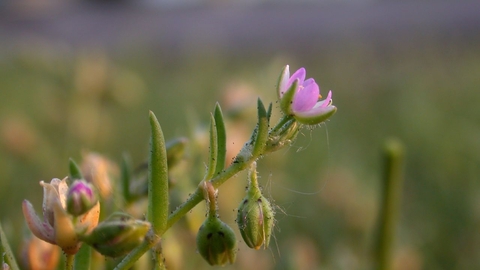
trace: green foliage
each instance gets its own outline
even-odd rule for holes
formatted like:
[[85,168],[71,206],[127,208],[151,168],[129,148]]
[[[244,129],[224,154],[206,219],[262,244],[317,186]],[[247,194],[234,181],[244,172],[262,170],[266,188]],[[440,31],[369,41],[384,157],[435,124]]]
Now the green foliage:
[[[81,80],[81,61],[102,66],[88,55],[61,58],[52,56],[20,53],[2,57],[0,64],[0,97],[4,102],[0,110],[1,129],[0,145],[0,197],[13,207],[1,207],[0,214],[14,251],[19,250],[22,235],[14,229],[24,222],[18,209],[22,199],[27,197],[41,204],[41,192],[31,186],[38,186],[38,181],[70,174],[65,162],[71,156],[78,161],[82,149],[99,151],[119,161],[123,151],[128,151],[137,164],[147,157],[148,122],[144,121],[146,109],[155,111],[167,139],[187,134],[185,108],[195,111],[204,123],[209,122],[206,117],[217,100],[229,98],[228,87],[243,88],[238,78],[250,82],[247,87],[255,89],[264,100],[275,100],[274,82],[286,58],[293,69],[304,64],[312,77],[317,79],[323,95],[332,88],[334,102],[339,109],[334,120],[311,132],[302,131],[293,146],[285,147],[282,153],[263,160],[259,170],[266,197],[271,196],[283,211],[277,211],[282,233],[274,233],[280,256],[274,247],[275,263],[270,252],[263,253],[268,268],[298,269],[299,265],[336,269],[352,269],[351,260],[366,266],[364,252],[370,244],[376,214],[381,173],[378,150],[386,137],[395,136],[403,141],[408,152],[405,168],[405,190],[399,215],[399,233],[401,237],[396,246],[397,256],[405,256],[427,268],[475,269],[480,267],[478,252],[480,247],[474,235],[478,235],[480,217],[478,210],[480,163],[480,145],[478,140],[480,116],[478,108],[480,77],[480,54],[477,40],[444,42],[440,39],[416,37],[402,43],[376,44],[356,39],[316,46],[307,54],[257,55],[253,52],[240,58],[231,55],[201,56],[171,61],[147,57],[138,52],[108,59],[108,76],[89,78],[97,82],[93,90]],[[192,231],[186,225],[172,231],[171,239],[192,243],[186,236]],[[230,207],[223,207],[220,213],[230,225],[234,222],[231,213],[240,199]],[[207,268],[200,259],[183,262],[183,269]],[[232,108],[221,102],[226,124],[235,124],[235,118],[229,118]],[[204,216],[200,209],[186,223],[195,224],[195,215]],[[130,78],[125,84],[117,83],[124,78]],[[195,251],[191,249],[190,258],[195,258]],[[280,117],[274,109],[272,118]],[[310,254],[308,260],[300,254]]]

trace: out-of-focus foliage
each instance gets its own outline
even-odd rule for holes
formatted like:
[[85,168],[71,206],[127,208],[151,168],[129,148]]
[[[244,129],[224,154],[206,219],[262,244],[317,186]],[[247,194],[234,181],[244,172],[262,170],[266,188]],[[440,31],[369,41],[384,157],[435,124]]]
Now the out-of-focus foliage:
[[[270,251],[251,251],[241,242],[236,264],[226,269],[358,269],[369,265],[381,173],[380,148],[386,138],[394,135],[404,142],[406,150],[405,185],[396,245],[394,249],[395,269],[474,269],[480,267],[480,109],[480,61],[479,40],[444,42],[440,39],[415,37],[410,42],[381,44],[353,39],[348,42],[329,43],[305,54],[284,51],[260,56],[253,51],[239,56],[223,54],[202,56],[202,52],[174,60],[148,52],[131,52],[125,55],[66,48],[53,43],[37,46],[35,51],[20,50],[0,58],[0,175],[1,220],[14,246],[18,251],[23,235],[17,228],[25,225],[20,210],[22,200],[26,198],[40,206],[42,193],[38,181],[67,176],[69,157],[81,160],[82,151],[94,150],[120,163],[122,153],[128,151],[137,165],[146,160],[149,134],[148,125],[148,110],[154,111],[162,125],[167,140],[177,136],[195,137],[189,152],[206,145],[208,116],[216,101],[220,102],[227,118],[228,153],[230,159],[249,135],[248,131],[255,125],[255,103],[258,95],[266,102],[275,100],[275,83],[282,67],[289,63],[293,70],[304,65],[320,86],[323,95],[331,88],[338,113],[327,123],[312,131],[306,130],[292,146],[259,161],[259,175],[265,194],[273,199],[278,207]],[[173,269],[209,269],[194,249],[195,234],[202,221],[205,210],[199,207],[191,213],[187,223],[179,223],[163,240],[167,262]],[[219,202],[222,219],[234,228],[235,209],[244,195],[245,174],[233,179],[220,188]],[[200,181],[203,167],[199,166],[199,179],[176,179],[172,207],[185,198],[188,186],[194,187]],[[187,162],[198,162],[195,157],[187,154]],[[274,118],[279,115],[274,102]]]

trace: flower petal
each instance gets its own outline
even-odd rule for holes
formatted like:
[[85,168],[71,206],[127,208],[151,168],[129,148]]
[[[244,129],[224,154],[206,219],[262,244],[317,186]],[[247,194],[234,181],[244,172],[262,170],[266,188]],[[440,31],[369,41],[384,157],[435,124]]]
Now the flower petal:
[[318,124],[323,122],[333,115],[336,111],[337,109],[334,105],[330,105],[326,107],[316,107],[308,111],[296,112],[294,118],[299,122],[303,124],[312,125]]
[[43,200],[43,214],[44,220],[50,224],[52,227],[54,223],[54,210],[53,205],[58,202],[60,202],[59,195],[57,189],[58,185],[61,180],[55,178],[53,179],[52,179],[51,183],[45,183],[44,181],[40,181],[40,185],[43,186],[44,191]]
[[97,226],[99,220],[100,212],[100,204],[98,201],[97,204],[81,217],[79,221],[81,226],[85,228],[85,233],[90,233],[91,230]]
[[320,90],[318,86],[313,79],[308,79],[305,83],[303,87],[301,87],[295,95],[293,102],[292,108],[294,113],[299,112],[307,111],[314,107],[317,102]]
[[54,210],[54,214],[55,218],[54,221],[55,241],[57,245],[61,247],[64,252],[68,254],[76,254],[80,247],[80,243],[71,217],[65,210],[60,203],[55,203],[53,206]]
[[22,208],[25,219],[29,228],[35,236],[47,242],[52,244],[56,244],[54,238],[54,229],[50,224],[46,222],[42,222],[35,212],[32,205],[28,200],[24,200],[22,204]]
[[288,89],[288,82],[290,77],[289,66],[290,65],[286,65],[282,71],[282,72],[279,78],[277,88],[278,86],[278,92],[277,90],[278,98],[281,99],[283,95]]
[[287,87],[290,87],[294,81],[298,79],[299,81],[299,85],[303,85],[306,76],[306,72],[304,68],[303,67],[299,69],[290,77],[290,78],[288,81]]

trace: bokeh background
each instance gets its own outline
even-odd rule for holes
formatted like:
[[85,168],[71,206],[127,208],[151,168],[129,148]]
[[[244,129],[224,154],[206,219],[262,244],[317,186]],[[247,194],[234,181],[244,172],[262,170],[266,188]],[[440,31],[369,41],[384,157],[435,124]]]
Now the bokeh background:
[[[216,102],[220,102],[228,118],[229,154],[234,155],[235,147],[244,143],[255,124],[255,103],[258,96],[266,103],[276,101],[275,84],[282,67],[288,63],[293,71],[302,66],[307,69],[307,76],[315,78],[324,93],[331,89],[338,112],[326,123],[312,130],[305,129],[294,144],[259,161],[259,171],[264,191],[277,205],[275,238],[268,250],[250,251],[241,241],[237,264],[224,269],[370,269],[382,172],[381,147],[388,138],[395,137],[403,142],[406,150],[405,181],[394,249],[394,269],[480,269],[480,4],[476,1],[200,1],[54,1],[4,1],[0,5],[0,217],[15,251],[19,251],[26,231],[20,202],[27,197],[40,210],[42,191],[39,181],[68,175],[68,158],[82,161],[82,154],[91,151],[101,153],[114,162],[120,162],[122,154],[128,152],[137,165],[147,158],[149,132],[148,110],[155,111],[167,139],[184,136],[191,140],[184,162],[197,162],[197,168],[202,168],[204,160],[196,158],[196,154],[205,145],[206,125]],[[170,269],[210,269],[194,249],[194,233],[205,211],[202,205],[192,212],[188,222],[181,222],[165,237],[164,245]],[[243,173],[220,188],[221,217],[234,228],[235,209],[244,195],[245,177]],[[178,177],[189,184],[179,183],[173,207],[189,194],[185,186],[194,187],[203,174],[197,169],[190,178]],[[274,118],[279,116],[278,108],[274,105]]]

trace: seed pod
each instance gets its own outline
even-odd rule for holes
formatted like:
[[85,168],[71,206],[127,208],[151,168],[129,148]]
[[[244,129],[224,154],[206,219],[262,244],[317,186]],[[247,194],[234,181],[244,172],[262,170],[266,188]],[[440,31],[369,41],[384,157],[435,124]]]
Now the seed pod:
[[274,212],[270,203],[262,194],[257,182],[256,169],[256,164],[254,163],[250,169],[249,174],[249,185],[246,196],[242,201],[238,209],[237,217],[236,221],[242,236],[247,246],[258,250],[263,244],[266,249],[268,247],[274,223]]
[[234,231],[230,227],[215,216],[208,216],[204,223],[201,226],[196,239],[198,251],[205,260],[211,265],[219,265],[223,266],[227,263],[233,264],[235,262],[237,249],[237,243]]

